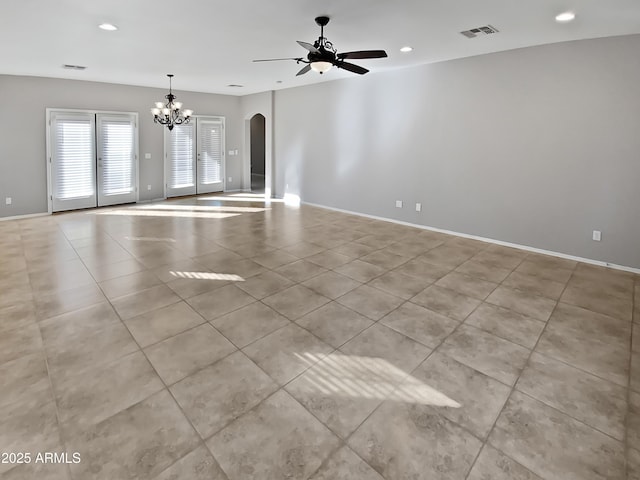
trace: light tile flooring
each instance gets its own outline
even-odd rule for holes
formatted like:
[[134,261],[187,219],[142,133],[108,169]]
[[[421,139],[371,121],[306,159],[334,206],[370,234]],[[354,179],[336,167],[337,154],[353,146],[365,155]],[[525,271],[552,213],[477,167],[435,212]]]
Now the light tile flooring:
[[80,464],[0,464],[0,479],[109,480],[367,479],[573,480],[640,478],[640,349],[633,320],[640,322],[640,278],[631,274],[460,238],[305,206],[296,209],[239,195],[227,198],[203,197],[113,209],[102,209],[0,223],[0,451],[11,452],[80,452]]

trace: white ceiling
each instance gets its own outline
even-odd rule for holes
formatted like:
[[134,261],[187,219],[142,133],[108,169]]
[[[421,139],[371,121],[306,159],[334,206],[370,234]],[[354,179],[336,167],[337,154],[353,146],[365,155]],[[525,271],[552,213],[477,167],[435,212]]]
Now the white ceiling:
[[[341,51],[385,48],[390,58],[354,61],[373,72],[536,45],[580,39],[640,33],[640,0],[234,0],[3,0],[3,11],[0,17],[0,74],[45,76],[167,88],[166,73],[175,73],[174,89],[240,95],[354,76],[348,72],[333,70],[323,76],[313,72],[301,77],[294,76],[301,67],[292,61],[252,63],[253,59],[304,56],[305,52],[295,41],[313,42],[320,34],[313,19],[320,14],[332,17],[324,35]],[[500,30],[498,34],[467,39],[458,32],[489,24]],[[572,9],[578,17],[568,25],[554,22],[555,14]],[[102,22],[111,22],[120,28],[115,33],[96,28]],[[86,65],[86,71],[63,70],[62,64]],[[405,54],[398,51],[403,45],[411,45],[415,51]],[[242,84],[244,88],[230,88],[228,84]]]

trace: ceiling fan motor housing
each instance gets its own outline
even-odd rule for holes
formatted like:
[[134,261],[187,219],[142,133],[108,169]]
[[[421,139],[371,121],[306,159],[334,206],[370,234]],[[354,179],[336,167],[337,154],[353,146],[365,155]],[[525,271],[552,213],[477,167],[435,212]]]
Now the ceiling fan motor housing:
[[311,52],[307,55],[307,59],[311,62],[319,62],[321,61],[326,62],[335,63],[336,59],[336,54],[333,52],[322,47],[320,47],[317,52]]

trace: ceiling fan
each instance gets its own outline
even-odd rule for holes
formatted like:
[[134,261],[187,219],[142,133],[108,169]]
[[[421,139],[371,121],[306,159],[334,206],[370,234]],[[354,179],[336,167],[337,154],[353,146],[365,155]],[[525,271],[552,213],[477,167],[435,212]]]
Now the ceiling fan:
[[326,16],[320,16],[315,18],[315,22],[321,27],[321,33],[319,38],[312,44],[301,41],[296,42],[308,51],[306,58],[302,57],[298,57],[256,60],[254,62],[280,61],[283,60],[294,60],[298,63],[302,63],[306,64],[297,74],[297,76],[303,75],[312,70],[322,74],[329,70],[334,66],[360,75],[366,74],[369,70],[360,66],[344,61],[347,59],[364,59],[383,58],[387,57],[387,53],[383,50],[375,50],[357,51],[338,53],[333,45],[324,35],[324,28],[329,22],[330,18]]

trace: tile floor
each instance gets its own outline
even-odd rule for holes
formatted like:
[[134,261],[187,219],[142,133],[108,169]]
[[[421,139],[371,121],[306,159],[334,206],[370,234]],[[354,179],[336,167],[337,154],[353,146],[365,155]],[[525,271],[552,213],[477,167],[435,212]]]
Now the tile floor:
[[80,464],[0,464],[0,479],[107,480],[373,479],[565,480],[640,479],[640,349],[634,320],[640,323],[640,276],[446,235],[310,207],[293,208],[240,195],[229,197],[202,197],[127,207],[86,211],[0,223],[0,451],[5,452],[80,452]]

